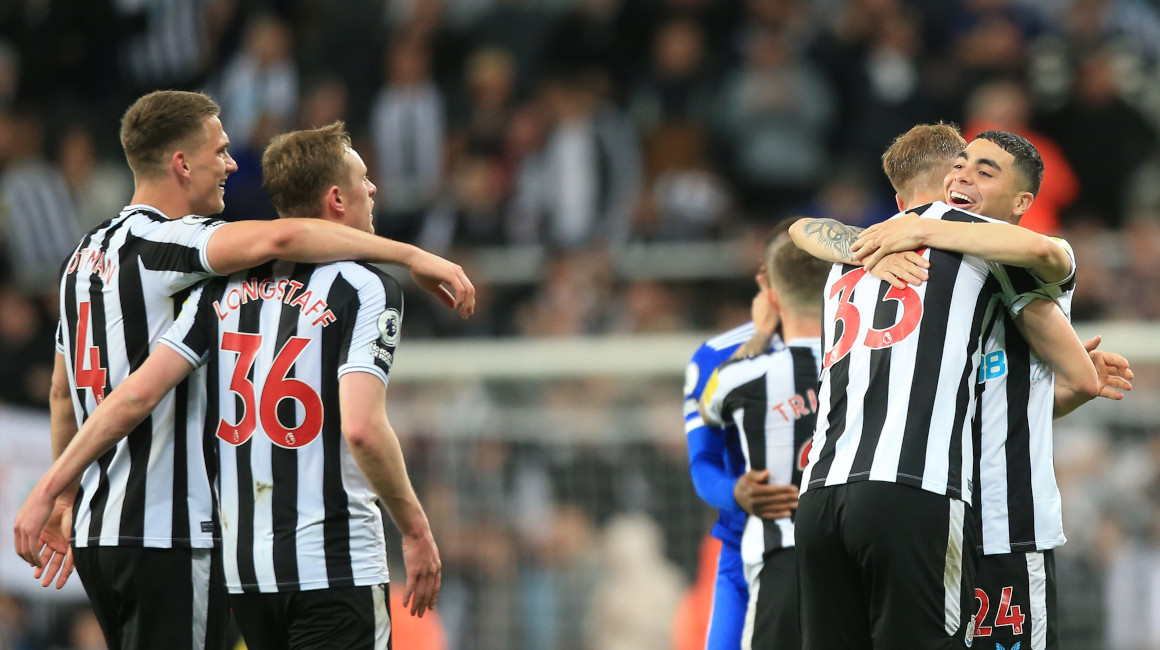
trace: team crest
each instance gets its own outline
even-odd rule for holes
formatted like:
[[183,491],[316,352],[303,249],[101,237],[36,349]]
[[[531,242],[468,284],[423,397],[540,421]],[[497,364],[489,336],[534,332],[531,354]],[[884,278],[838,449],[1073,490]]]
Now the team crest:
[[689,363],[686,369],[685,376],[684,392],[686,396],[691,395],[696,387],[699,377],[699,368],[696,363]]
[[393,308],[389,308],[379,316],[377,324],[381,337],[382,342],[389,347],[396,347],[400,339],[401,319],[401,315],[399,311]]

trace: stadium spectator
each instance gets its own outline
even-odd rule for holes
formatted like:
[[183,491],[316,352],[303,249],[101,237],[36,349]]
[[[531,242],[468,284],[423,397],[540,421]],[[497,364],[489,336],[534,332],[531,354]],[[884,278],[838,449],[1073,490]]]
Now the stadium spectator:
[[790,209],[806,200],[821,181],[828,161],[827,139],[834,114],[834,99],[829,84],[817,67],[804,58],[785,34],[764,30],[757,30],[748,36],[745,64],[727,79],[720,100],[719,123],[730,150],[737,182],[742,190],[747,209],[763,214]]
[[400,41],[389,46],[386,57],[387,82],[376,97],[371,114],[371,131],[378,175],[390,196],[377,218],[376,228],[381,233],[404,237],[411,236],[420,225],[422,215],[434,202],[443,180],[445,150],[444,97],[430,76],[430,52],[428,44],[420,37],[402,34]]
[[570,75],[555,78],[544,85],[543,94],[553,125],[543,149],[535,155],[525,157],[519,169],[513,206],[512,225],[519,241],[535,241],[559,248],[574,249],[590,245],[621,243],[627,238],[631,224],[631,209],[635,202],[640,180],[640,156],[635,130],[622,113],[601,99],[597,81],[591,77]]
[[61,263],[72,251],[81,233],[76,210],[61,172],[45,158],[43,147],[44,124],[38,110],[31,107],[22,107],[0,117],[0,147],[7,142],[7,148],[0,155],[6,162],[0,175],[0,199],[8,215],[3,224],[3,238],[16,284],[24,291],[36,294],[50,292],[57,281]]

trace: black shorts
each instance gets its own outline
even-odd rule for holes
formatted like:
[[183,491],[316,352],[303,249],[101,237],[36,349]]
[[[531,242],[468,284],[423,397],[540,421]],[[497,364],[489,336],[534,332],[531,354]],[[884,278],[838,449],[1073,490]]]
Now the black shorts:
[[1010,650],[1018,643],[1021,650],[1058,650],[1059,646],[1056,601],[1055,567],[1053,551],[1013,553],[980,557],[975,593],[977,613],[975,639],[984,643],[983,647]]
[[229,610],[219,549],[162,549],[131,547],[84,547],[72,549],[75,566],[91,602],[94,614],[103,632],[108,648],[153,650],[159,648],[179,650],[226,649]]
[[869,649],[910,650],[963,649],[973,633],[975,569],[975,538],[969,507],[964,502],[913,487],[884,482],[866,481],[811,489],[801,496],[795,522],[796,555],[798,560],[803,647],[807,650]]
[[314,649],[388,650],[392,649],[389,590],[387,584],[369,586],[323,589],[289,592],[229,594],[229,602],[249,650]]
[[799,619],[797,571],[794,546],[766,551],[759,573],[749,581],[749,597],[741,646],[744,650],[776,648],[801,648],[802,644]]

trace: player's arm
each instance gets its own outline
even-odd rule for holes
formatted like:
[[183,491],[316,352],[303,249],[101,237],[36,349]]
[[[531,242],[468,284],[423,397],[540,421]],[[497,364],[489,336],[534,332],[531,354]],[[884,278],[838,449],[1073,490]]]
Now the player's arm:
[[[57,496],[48,520],[40,532],[37,545],[40,549],[40,563],[33,576],[42,580],[42,586],[47,587],[56,577],[56,588],[60,590],[67,581],[73,570],[70,540],[71,535],[73,506],[79,482],[74,482]],[[71,397],[71,388],[68,380],[65,357],[59,350],[56,354],[49,396],[50,414],[50,431],[53,460],[57,459],[75,436],[78,429]]]
[[1101,388],[1095,367],[1090,356],[1061,309],[1051,300],[1033,300],[1021,310],[1015,320],[1018,329],[1038,356],[1049,364],[1055,375],[1055,417],[1066,414],[1100,394]]
[[861,265],[860,261],[853,255],[852,247],[864,229],[848,225],[830,218],[800,218],[789,228],[789,235],[797,247],[817,258],[835,263]]
[[407,578],[403,603],[410,606],[411,614],[422,617],[427,608],[435,608],[441,584],[441,561],[425,514],[408,477],[400,445],[386,415],[386,386],[380,378],[367,372],[349,372],[339,377],[339,397],[343,436],[351,453],[403,536],[403,553]]
[[[769,483],[770,474],[768,470],[751,470],[732,480],[729,490],[733,502],[747,513],[765,519],[775,519],[790,516],[798,505],[799,486],[773,484]],[[726,413],[732,409],[726,405],[724,391],[720,390],[718,379],[720,367],[712,375],[706,385],[699,404],[699,410],[707,432],[718,437],[721,450],[720,461],[724,465],[724,432]],[[712,489],[721,491],[714,498],[725,503],[726,497],[720,496],[726,487],[718,482]],[[715,427],[717,431],[712,431],[707,427]]]
[[376,236],[356,229],[319,219],[286,218],[269,221],[244,221],[219,226],[208,241],[206,254],[209,265],[217,273],[224,275],[277,259],[306,263],[323,263],[352,259],[380,263],[395,264],[409,269],[416,284],[433,293],[448,306],[457,309],[464,318],[474,313],[475,289],[460,265],[411,245]]
[[86,421],[47,472],[36,485],[17,515],[15,526],[15,549],[20,556],[34,566],[42,566],[38,539],[51,513],[55,499],[78,480],[87,467],[133,430],[168,392],[192,371],[193,367],[184,357],[165,345],[159,345],[140,367],[116,387]]
[[1045,283],[1061,282],[1071,276],[1074,269],[1072,259],[1065,247],[1052,238],[1012,224],[955,222],[936,219],[923,219],[915,215],[907,215],[871,226],[862,232],[851,247],[852,256],[867,268],[873,268],[885,255],[896,252],[913,250],[923,246],[962,253],[993,262],[1026,268]]
[[[789,234],[797,247],[821,260],[863,267],[863,262],[854,255],[852,249],[864,229],[852,226],[827,218],[801,218],[790,227]],[[888,255],[880,264],[865,265],[869,273],[899,289],[905,289],[908,284],[921,285],[928,277],[925,269],[929,268],[929,262],[911,250]]]

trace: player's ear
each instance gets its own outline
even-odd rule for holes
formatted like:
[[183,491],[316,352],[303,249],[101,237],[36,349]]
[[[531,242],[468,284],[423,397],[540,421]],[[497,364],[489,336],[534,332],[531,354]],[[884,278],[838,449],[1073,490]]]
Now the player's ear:
[[345,213],[345,198],[340,188],[336,185],[332,185],[327,190],[323,199],[323,217],[327,219],[340,219]]
[[1029,192],[1024,191],[1018,193],[1015,198],[1014,210],[1013,211],[1017,221],[1021,217],[1027,212],[1033,203],[1035,195]]
[[186,180],[190,179],[191,171],[189,161],[185,151],[178,150],[173,153],[170,160],[170,169],[178,178]]
[[907,205],[899,193],[895,193],[896,204],[899,212],[903,212],[907,209]]

